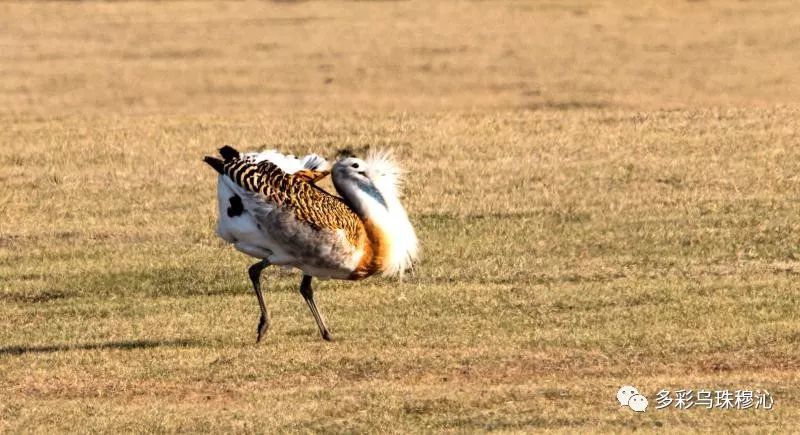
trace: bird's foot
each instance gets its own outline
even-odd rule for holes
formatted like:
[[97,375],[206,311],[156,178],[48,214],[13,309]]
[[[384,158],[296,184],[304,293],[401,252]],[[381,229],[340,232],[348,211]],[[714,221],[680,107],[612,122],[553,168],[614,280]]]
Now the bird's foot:
[[321,332],[322,338],[327,341],[333,341],[333,338],[329,331],[326,329],[322,331]]

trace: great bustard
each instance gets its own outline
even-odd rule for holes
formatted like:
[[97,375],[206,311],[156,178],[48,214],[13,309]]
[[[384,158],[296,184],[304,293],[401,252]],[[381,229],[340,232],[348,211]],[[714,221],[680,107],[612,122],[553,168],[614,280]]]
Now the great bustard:
[[[353,157],[342,158],[335,163],[330,172],[324,170],[325,160],[313,154],[300,160],[274,151],[241,154],[229,145],[219,149],[222,159],[206,156],[205,161],[219,173],[218,184],[219,218],[217,231],[219,236],[242,252],[261,260],[249,267],[249,273],[261,310],[257,331],[257,343],[269,327],[269,317],[260,286],[260,274],[269,265],[299,268],[304,274],[299,288],[314,317],[323,338],[330,341],[331,335],[316,305],[311,284],[312,277],[352,280],[359,280],[377,273],[397,277],[411,267],[417,255],[417,237],[399,198],[400,170],[386,153],[373,153],[363,160]],[[314,182],[330,173],[339,198],[316,186]]]

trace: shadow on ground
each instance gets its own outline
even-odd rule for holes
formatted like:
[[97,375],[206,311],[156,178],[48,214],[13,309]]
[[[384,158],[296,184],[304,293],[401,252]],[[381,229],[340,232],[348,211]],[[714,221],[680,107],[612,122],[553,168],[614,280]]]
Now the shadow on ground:
[[30,353],[49,353],[62,351],[85,350],[97,350],[114,349],[123,350],[142,349],[162,347],[186,347],[199,345],[198,341],[194,340],[178,339],[172,340],[142,340],[120,341],[114,341],[103,343],[65,344],[0,347],[0,355],[20,355]]

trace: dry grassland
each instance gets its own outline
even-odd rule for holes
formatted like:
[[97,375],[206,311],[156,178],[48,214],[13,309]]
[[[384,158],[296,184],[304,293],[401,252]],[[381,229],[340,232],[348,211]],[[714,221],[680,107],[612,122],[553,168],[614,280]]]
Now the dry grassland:
[[[799,55],[800,6],[793,2],[162,2],[79,2],[0,2],[0,432],[100,431],[341,432],[507,431],[618,432],[631,430],[788,432],[800,428],[800,238]],[[275,270],[265,273],[274,324],[262,345],[254,345],[258,309],[245,272],[250,261],[213,236],[215,175],[200,159],[223,143],[334,155],[341,148],[392,147],[409,170],[406,203],[422,241],[423,261],[407,281],[318,282],[318,299],[337,341],[323,343],[297,289],[299,275]],[[774,410],[653,410],[655,392],[662,388],[767,389],[775,400]],[[651,409],[640,415],[618,406],[613,395],[622,384],[634,384],[651,399]]]

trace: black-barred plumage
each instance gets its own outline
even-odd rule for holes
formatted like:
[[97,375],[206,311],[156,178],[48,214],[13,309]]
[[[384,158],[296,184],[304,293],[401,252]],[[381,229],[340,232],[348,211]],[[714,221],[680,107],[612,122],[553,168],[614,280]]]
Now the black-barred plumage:
[[267,160],[256,163],[251,160],[241,158],[240,153],[228,145],[220,149],[220,154],[227,160],[221,161],[212,157],[206,157],[205,161],[220,173],[228,176],[241,187],[251,192],[258,193],[265,199],[277,206],[291,209],[297,219],[305,222],[318,229],[343,230],[349,242],[356,246],[364,242],[365,237],[363,224],[356,214],[339,198],[328,193],[309,182],[306,171],[298,175],[285,173],[278,166]]

